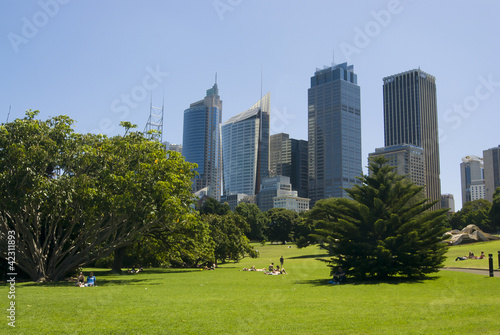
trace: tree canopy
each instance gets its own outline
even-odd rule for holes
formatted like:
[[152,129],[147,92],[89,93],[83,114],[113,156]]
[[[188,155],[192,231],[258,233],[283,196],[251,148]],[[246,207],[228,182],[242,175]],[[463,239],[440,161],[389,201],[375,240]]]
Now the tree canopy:
[[325,246],[333,256],[329,262],[333,274],[338,266],[342,266],[348,276],[353,276],[361,279],[371,277],[384,278],[395,275],[412,276],[420,276],[438,271],[445,258],[445,246],[442,242],[442,236],[446,229],[444,223],[446,216],[446,209],[430,211],[434,203],[422,198],[423,187],[417,186],[410,182],[408,178],[397,174],[384,157],[372,159],[369,165],[370,174],[361,177],[362,184],[346,190],[351,198],[329,199],[318,201],[313,209],[305,216],[314,226],[314,232],[310,237]]
[[[26,117],[0,126],[0,235],[3,240],[10,231],[15,231],[17,245],[16,264],[34,280],[58,280],[72,270],[109,254],[118,247],[132,243],[138,236],[159,225],[170,227],[172,223],[182,226],[192,214],[193,196],[190,191],[193,165],[174,152],[167,153],[159,142],[147,140],[140,132],[128,132],[126,136],[108,137],[101,135],[75,133],[72,129],[73,120],[66,116],[57,116],[44,121],[35,119],[37,111],[27,111]],[[6,244],[0,247],[0,257],[7,258]]]
[[470,201],[466,202],[462,208],[462,209],[453,214],[449,220],[451,228],[460,230],[467,226],[471,224],[475,225],[485,232],[494,232],[494,228],[491,224],[490,216],[490,212],[492,205],[490,202],[484,199],[477,199],[479,200]]

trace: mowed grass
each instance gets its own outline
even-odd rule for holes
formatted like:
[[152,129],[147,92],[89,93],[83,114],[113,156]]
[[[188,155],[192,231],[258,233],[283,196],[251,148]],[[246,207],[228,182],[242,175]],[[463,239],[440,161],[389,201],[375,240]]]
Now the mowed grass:
[[[7,286],[3,283],[1,305],[4,315],[0,333],[27,334],[445,334],[500,334],[500,278],[450,271],[442,271],[424,280],[395,279],[387,282],[352,282],[342,285],[328,285],[329,269],[320,259],[328,256],[316,247],[301,249],[280,245],[268,245],[264,246],[256,245],[261,257],[222,265],[216,271],[146,269],[145,273],[117,276],[102,269],[84,269],[86,274],[91,270],[96,272],[98,286],[93,288],[78,288],[69,283],[46,284],[16,283],[16,326],[13,330],[7,324]],[[281,254],[285,257],[284,267],[290,274],[273,276],[257,272],[241,271],[243,267],[267,267],[271,261],[278,265]]]
[[[492,253],[494,269],[499,269],[498,257],[498,253],[500,250],[500,239],[499,241],[481,242],[453,246],[448,248],[447,259],[444,265],[446,267],[475,268],[480,269],[489,269],[489,264],[488,255]],[[477,259],[473,259],[462,261],[455,261],[456,258],[460,256],[468,256],[470,251],[474,253],[475,256],[479,256],[483,250],[487,258],[481,260]]]

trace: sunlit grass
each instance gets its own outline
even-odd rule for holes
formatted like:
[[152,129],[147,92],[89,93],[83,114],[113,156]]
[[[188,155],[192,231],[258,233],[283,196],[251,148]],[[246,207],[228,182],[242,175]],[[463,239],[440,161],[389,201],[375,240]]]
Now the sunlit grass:
[[[424,280],[397,279],[384,282],[368,282],[364,283],[349,281],[344,285],[328,285],[329,269],[317,259],[328,258],[325,253],[315,247],[299,249],[294,246],[268,245],[256,245],[261,257],[255,259],[245,259],[239,263],[222,264],[216,271],[147,269],[144,273],[132,275],[111,275],[107,270],[95,269],[98,286],[93,288],[77,288],[68,283],[48,284],[18,283],[16,295],[16,328],[12,331],[5,320],[0,327],[0,334],[8,330],[18,334],[444,334],[498,334],[500,330],[500,319],[497,314],[500,309],[500,278],[458,272],[442,271]],[[271,261],[278,265],[281,254],[285,257],[284,267],[290,274],[272,276],[257,272],[240,271],[245,267],[255,266],[259,268],[267,267]],[[7,286],[1,286],[3,300],[0,306],[4,312],[8,303],[6,296]],[[480,251],[487,252],[489,245],[484,245]],[[449,252],[454,253],[454,246]]]

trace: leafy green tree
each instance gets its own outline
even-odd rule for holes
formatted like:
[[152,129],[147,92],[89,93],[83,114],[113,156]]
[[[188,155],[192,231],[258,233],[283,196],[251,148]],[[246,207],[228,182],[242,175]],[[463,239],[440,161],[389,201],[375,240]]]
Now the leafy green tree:
[[475,225],[485,232],[490,232],[494,231],[490,218],[490,210],[492,206],[490,202],[484,199],[477,199],[479,200],[470,201],[465,203],[461,210],[452,215],[449,221],[452,229],[456,229],[460,230],[467,226],[471,224]]
[[[185,162],[182,156],[171,153],[167,155],[160,143],[145,139],[141,133],[130,133],[126,136],[117,136],[110,138],[100,135],[74,133],[72,129],[73,120],[65,116],[59,116],[43,121],[35,119],[38,112],[27,111],[26,117],[0,126],[0,236],[3,240],[10,231],[16,234],[16,265],[37,281],[58,280],[74,269],[106,256],[116,249],[133,243],[135,239],[155,225],[176,222],[192,211],[193,197],[191,193],[192,164]],[[7,246],[3,243],[0,247],[0,257],[7,259]]]
[[274,208],[267,211],[266,214],[270,221],[268,232],[269,240],[276,241],[294,241],[294,234],[299,222],[299,215],[297,212],[283,208]]
[[393,167],[388,166],[385,158],[379,157],[372,160],[369,165],[370,175],[361,177],[362,184],[346,190],[351,198],[319,202],[319,206],[326,208],[331,206],[328,214],[321,213],[311,214],[310,219],[317,220],[318,228],[315,233],[324,237],[323,241],[333,256],[329,262],[332,272],[339,266],[343,267],[347,274],[361,279],[371,277],[384,278],[395,275],[412,276],[420,276],[438,271],[445,258],[446,247],[442,242],[442,236],[446,229],[444,225],[447,209],[430,211],[434,202],[429,202],[422,198],[423,187],[414,185],[406,177],[396,174]]
[[491,229],[490,233],[499,233],[500,231],[500,187],[495,190],[493,197],[493,201],[489,214],[490,224],[492,229]]
[[251,240],[256,241],[260,241],[268,239],[266,232],[270,222],[267,216],[260,210],[256,204],[251,204],[242,202],[237,205],[235,209],[235,213],[243,217],[247,223],[249,227],[245,232],[247,237]]
[[204,202],[200,209],[200,213],[203,214],[208,214],[225,215],[231,211],[229,204],[226,203],[222,204],[215,199],[210,197],[208,197]]
[[214,244],[214,260],[223,262],[230,261],[238,261],[247,255],[253,257],[257,257],[257,253],[249,243],[248,239],[244,233],[247,228],[247,224],[242,216],[241,216],[231,212],[223,216],[211,214],[202,216],[203,218],[208,224],[210,228],[211,234]]

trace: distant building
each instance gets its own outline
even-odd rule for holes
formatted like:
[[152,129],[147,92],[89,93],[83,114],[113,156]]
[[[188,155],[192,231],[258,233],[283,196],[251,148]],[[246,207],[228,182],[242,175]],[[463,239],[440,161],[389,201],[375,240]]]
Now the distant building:
[[269,171],[269,128],[270,106],[270,93],[268,93],[248,110],[232,117],[222,125],[221,129],[222,137],[222,141],[224,181],[223,194],[228,195],[241,193],[249,195],[255,195],[259,192],[262,178],[268,177]]
[[454,196],[451,194],[444,194],[442,195],[441,196],[441,208],[449,208],[448,213],[449,214],[454,214],[455,212],[455,205]]
[[485,190],[484,169],[483,159],[477,156],[467,156],[462,158],[462,163],[460,164],[461,178],[461,187],[462,207],[467,202],[486,198]]
[[383,156],[389,160],[388,165],[396,167],[396,172],[400,175],[408,176],[413,183],[419,186],[425,186],[425,162],[422,148],[411,145],[395,145],[389,147],[381,148],[377,148],[375,153],[369,153],[369,158],[374,158],[379,156]]
[[194,193],[204,188],[208,188],[208,192],[207,196],[211,197],[219,201],[222,188],[222,158],[220,128],[222,117],[222,102],[218,94],[218,87],[216,82],[211,89],[207,90],[205,98],[197,102],[191,104],[189,108],[184,111],[183,144],[183,155],[188,162],[195,163],[199,166],[195,170],[199,173],[194,177],[192,189]]
[[288,134],[282,133],[281,133],[270,136],[270,176],[275,176],[280,175],[290,177],[290,181],[292,185],[292,189],[298,192],[299,197],[307,197],[308,193],[308,142],[304,140],[290,139]]
[[493,202],[493,196],[495,191],[500,185],[500,144],[499,146],[483,151],[484,168],[485,190],[485,196],[487,201]]
[[273,177],[268,177],[263,179],[260,192],[257,196],[257,204],[260,210],[264,212],[276,207],[285,208],[297,211],[301,211],[309,209],[309,199],[298,197],[298,191],[293,191],[290,182],[290,178],[286,176],[275,176]]
[[[425,165],[426,195],[432,201],[441,200],[440,166],[436,87],[435,77],[418,69],[416,69],[383,78],[384,135],[384,143],[385,147],[397,145],[411,145],[423,148]],[[438,202],[432,209],[440,209],[440,202]]]
[[254,203],[254,201],[252,198],[245,194],[232,194],[230,195],[223,195],[222,194],[220,202],[223,204],[227,202],[232,212],[233,211],[234,211],[238,204],[242,202]]
[[361,117],[360,88],[357,83],[357,76],[354,72],[353,67],[344,63],[321,69],[317,69],[315,73],[311,78],[311,86],[308,90],[308,171],[309,175],[308,182],[308,195],[311,200],[311,207],[317,200],[333,197],[348,197],[347,192],[343,189],[362,184],[358,178],[362,173],[361,142]]
[[172,144],[167,141],[164,141],[163,144],[164,145],[166,150],[174,151],[178,152],[182,154],[182,145],[180,144]]
[[304,198],[296,196],[288,195],[283,195],[281,196],[277,196],[273,198],[274,205],[272,206],[275,208],[283,208],[294,211],[299,213],[304,211],[308,211],[309,207],[310,199],[308,198]]

